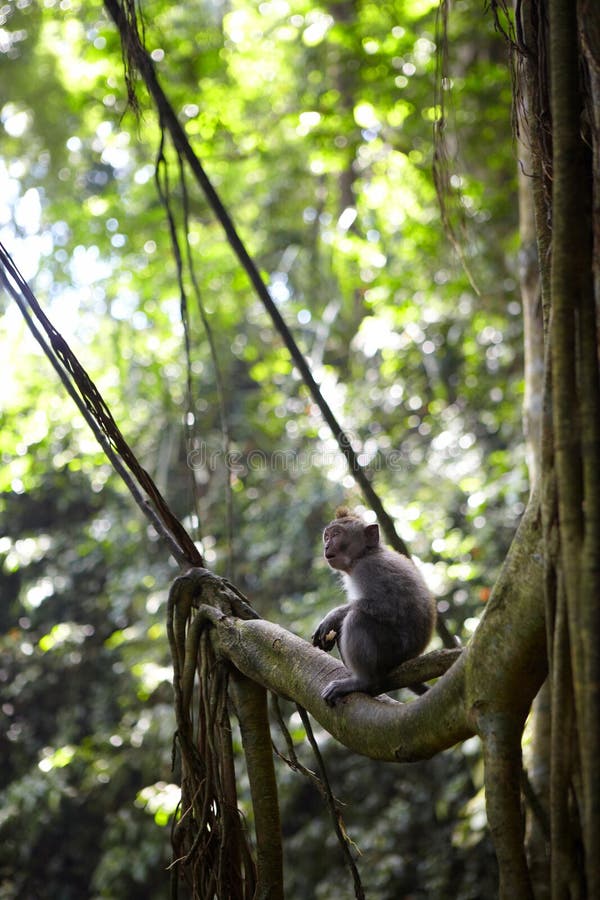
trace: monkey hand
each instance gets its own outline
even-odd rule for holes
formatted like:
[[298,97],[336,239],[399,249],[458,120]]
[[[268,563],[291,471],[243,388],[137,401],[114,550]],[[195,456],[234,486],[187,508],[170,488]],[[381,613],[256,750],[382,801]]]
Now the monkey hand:
[[327,622],[325,619],[319,626],[312,637],[313,646],[319,647],[319,648],[328,652],[334,648],[337,637],[337,632],[333,629],[326,630],[323,626],[327,626]]
[[336,608],[328,613],[318,626],[312,637],[312,642],[314,646],[329,652],[339,640],[344,620],[349,608],[348,604]]

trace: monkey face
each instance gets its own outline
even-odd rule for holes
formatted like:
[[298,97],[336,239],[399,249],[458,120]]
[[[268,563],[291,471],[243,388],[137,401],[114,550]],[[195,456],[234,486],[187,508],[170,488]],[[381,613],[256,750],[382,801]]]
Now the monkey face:
[[348,541],[342,528],[337,528],[334,524],[325,529],[323,536],[324,546],[324,556],[330,566],[335,569],[343,571],[347,570],[351,562],[350,556],[347,551],[348,547]]
[[324,556],[330,566],[334,569],[345,572],[349,572],[356,560],[364,556],[367,550],[377,546],[379,537],[376,525],[366,525],[360,520],[354,519],[344,521],[336,520],[326,527],[323,534],[324,548]]

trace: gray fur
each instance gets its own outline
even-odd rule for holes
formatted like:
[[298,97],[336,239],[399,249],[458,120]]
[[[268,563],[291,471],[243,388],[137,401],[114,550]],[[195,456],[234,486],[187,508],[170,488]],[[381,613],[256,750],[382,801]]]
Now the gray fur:
[[336,642],[345,666],[353,672],[352,676],[334,680],[327,685],[321,696],[332,706],[349,692],[360,691],[375,695],[381,692],[382,681],[391,670],[406,660],[419,655],[429,643],[435,622],[435,603],[423,579],[414,564],[407,558],[380,545],[378,525],[367,525],[357,517],[345,515],[329,524],[324,532],[324,554],[330,566],[340,572],[349,602],[332,610],[319,625],[313,636],[313,645],[330,651]]

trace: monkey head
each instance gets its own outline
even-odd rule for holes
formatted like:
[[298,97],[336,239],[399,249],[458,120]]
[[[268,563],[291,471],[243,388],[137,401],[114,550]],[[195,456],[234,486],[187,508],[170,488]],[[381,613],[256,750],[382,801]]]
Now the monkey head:
[[324,546],[324,556],[331,568],[344,572],[350,572],[355,562],[379,546],[379,530],[377,524],[367,524],[359,517],[354,515],[345,507],[336,509],[336,518],[324,530],[323,536]]

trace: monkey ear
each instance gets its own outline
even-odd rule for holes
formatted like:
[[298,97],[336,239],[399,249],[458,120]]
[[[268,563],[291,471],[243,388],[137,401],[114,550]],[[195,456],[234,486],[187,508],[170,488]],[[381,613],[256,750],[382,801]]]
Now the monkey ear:
[[379,542],[379,529],[378,524],[370,524],[365,526],[364,530],[365,542],[367,547],[372,548],[378,546]]

